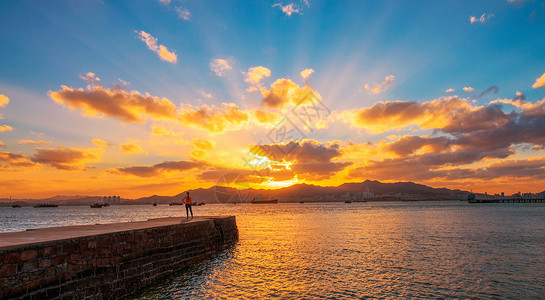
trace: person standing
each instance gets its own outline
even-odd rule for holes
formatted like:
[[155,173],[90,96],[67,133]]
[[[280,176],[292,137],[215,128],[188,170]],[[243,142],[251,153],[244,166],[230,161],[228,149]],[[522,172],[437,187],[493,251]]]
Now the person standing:
[[189,219],[189,211],[191,214],[191,218],[193,218],[192,207],[191,209],[192,204],[191,197],[189,194],[189,192],[186,192],[186,196],[182,199],[182,201],[185,205],[186,211],[187,219]]

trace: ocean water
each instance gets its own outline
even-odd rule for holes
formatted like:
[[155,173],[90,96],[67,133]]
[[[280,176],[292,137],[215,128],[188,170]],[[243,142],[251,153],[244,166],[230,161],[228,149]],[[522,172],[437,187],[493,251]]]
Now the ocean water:
[[[545,297],[545,204],[469,204],[465,202],[397,202],[393,203],[322,203],[209,205],[194,207],[195,215],[236,215],[241,241],[234,247],[152,286],[141,294],[130,298],[147,299],[271,299],[288,298],[311,299],[320,298],[343,299],[376,298],[468,298],[491,299],[503,298],[534,299]],[[186,211],[180,206],[113,206],[101,209],[92,209],[88,207],[30,208],[0,208],[1,231],[15,231],[33,228],[74,224],[89,224],[141,220],[165,216],[184,216]]]

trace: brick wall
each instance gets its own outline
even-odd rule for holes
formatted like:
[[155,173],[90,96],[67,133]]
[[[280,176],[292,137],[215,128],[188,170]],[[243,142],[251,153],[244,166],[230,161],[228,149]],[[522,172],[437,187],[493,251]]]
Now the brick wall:
[[213,254],[234,245],[238,240],[238,234],[235,217],[225,217],[190,223],[118,232],[50,242],[37,243],[29,245],[0,248],[0,299],[117,299],[141,291],[153,281],[192,264],[199,262]]

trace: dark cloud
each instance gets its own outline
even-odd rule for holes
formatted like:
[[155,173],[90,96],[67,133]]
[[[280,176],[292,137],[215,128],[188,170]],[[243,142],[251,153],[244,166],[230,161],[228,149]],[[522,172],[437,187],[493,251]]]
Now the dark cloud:
[[31,157],[31,161],[37,163],[48,165],[58,169],[65,170],[82,170],[86,169],[83,164],[91,160],[96,160],[99,158],[96,154],[86,151],[74,148],[68,148],[61,146],[54,149],[35,149],[36,153]]
[[16,154],[9,152],[0,152],[0,162],[3,162],[10,166],[21,167],[31,167],[35,166],[35,164],[22,154]]
[[190,169],[200,168],[208,166],[208,163],[200,161],[168,161],[160,163],[150,166],[137,166],[123,167],[111,169],[107,170],[111,173],[117,174],[132,175],[140,177],[145,177],[160,176],[167,172],[171,172],[178,171],[178,172],[192,170]]
[[492,86],[491,86],[477,96],[477,98],[481,98],[484,95],[490,92],[494,92],[492,93],[497,94],[499,90],[500,89],[496,86],[494,85]]
[[394,142],[387,144],[384,148],[385,150],[396,154],[400,156],[406,156],[412,154],[425,146],[430,148],[434,152],[441,152],[449,149],[451,141],[446,137],[431,137],[409,136],[403,136]]
[[285,144],[278,144],[256,145],[249,150],[256,154],[267,157],[272,160],[279,161],[285,160],[284,161],[304,163],[315,162],[329,162],[334,158],[340,156],[341,152],[338,144],[333,143],[325,144],[312,140],[305,140],[301,141],[291,141]]

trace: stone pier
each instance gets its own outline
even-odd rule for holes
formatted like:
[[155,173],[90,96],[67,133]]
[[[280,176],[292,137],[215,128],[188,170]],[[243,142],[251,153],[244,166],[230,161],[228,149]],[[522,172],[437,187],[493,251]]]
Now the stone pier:
[[164,218],[138,222],[59,227],[31,230],[9,233],[0,233],[0,299],[119,299],[139,292],[155,281],[183,268],[199,262],[218,252],[233,246],[239,240],[235,217],[229,217],[197,217],[188,221],[184,218]]

